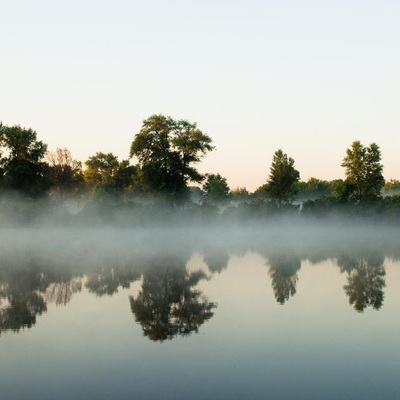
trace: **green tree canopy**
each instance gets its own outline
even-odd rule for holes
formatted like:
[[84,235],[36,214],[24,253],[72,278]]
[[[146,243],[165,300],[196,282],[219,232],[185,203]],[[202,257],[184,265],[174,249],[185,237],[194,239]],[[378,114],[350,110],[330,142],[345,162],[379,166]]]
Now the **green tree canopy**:
[[238,202],[242,202],[247,200],[250,198],[250,194],[246,188],[244,187],[237,187],[229,192],[233,200]]
[[395,179],[391,179],[385,183],[383,190],[383,194],[387,196],[396,195],[398,195],[400,192],[400,181]]
[[354,141],[351,146],[351,148],[346,149],[346,154],[341,165],[346,168],[346,182],[350,187],[350,199],[355,202],[364,201],[373,201],[380,197],[381,191],[385,184],[385,180],[382,174],[383,168],[381,162],[381,153],[378,145],[373,143],[368,147],[363,146],[359,141]]
[[37,135],[35,131],[31,129],[25,129],[18,125],[10,127],[0,124],[0,169],[2,173],[2,187],[20,191],[32,197],[36,197],[44,193],[49,186],[48,171],[48,164],[42,160],[47,150],[47,145],[42,142],[37,140]]
[[198,129],[196,124],[183,120],[175,120],[160,114],[151,116],[144,121],[141,129],[132,142],[130,152],[130,157],[137,157],[141,171],[142,186],[148,191],[161,193],[174,196],[181,195],[186,192],[188,182],[201,182],[203,177],[194,166],[207,152],[212,150],[211,138]]
[[129,165],[129,161],[125,160],[119,162],[118,157],[111,153],[106,153],[98,152],[93,156],[92,156],[85,162],[86,168],[84,172],[85,181],[96,191],[101,189],[110,194],[120,194],[133,184],[136,173],[136,167]]
[[305,182],[301,181],[297,182],[296,187],[298,192],[296,198],[304,201],[309,199],[313,200],[322,197],[326,197],[332,195],[330,184],[328,181],[322,180],[312,177],[311,177]]
[[300,175],[294,166],[294,160],[288,156],[280,149],[275,152],[270,170],[270,174],[265,189],[270,198],[279,205],[291,203],[297,191],[296,184],[300,180]]
[[224,202],[229,199],[230,189],[227,183],[227,180],[218,173],[216,174],[206,174],[206,181],[203,186],[203,189],[205,193],[205,201],[211,203],[215,204]]

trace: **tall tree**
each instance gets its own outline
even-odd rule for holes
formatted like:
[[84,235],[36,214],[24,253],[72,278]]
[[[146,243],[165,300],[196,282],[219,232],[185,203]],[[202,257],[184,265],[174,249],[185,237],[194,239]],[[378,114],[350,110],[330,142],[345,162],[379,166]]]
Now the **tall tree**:
[[201,182],[203,177],[194,166],[207,152],[212,150],[211,138],[198,129],[196,124],[183,120],[174,120],[161,114],[151,116],[145,120],[139,133],[135,137],[131,145],[130,156],[138,159],[141,172],[142,185],[146,190],[174,196],[181,195],[186,192],[188,182]]
[[383,168],[381,162],[381,153],[378,145],[373,143],[368,147],[363,146],[359,141],[354,141],[351,146],[351,148],[346,149],[346,154],[341,165],[346,168],[346,182],[350,187],[350,199],[355,202],[366,201],[373,201],[380,197],[381,191],[385,184],[385,180],[382,174]]
[[2,174],[2,186],[6,188],[20,191],[32,197],[36,197],[44,193],[49,186],[48,171],[48,164],[42,160],[47,150],[47,145],[42,142],[37,140],[37,135],[35,131],[31,129],[25,129],[18,125],[10,127],[0,124],[0,167]]
[[174,148],[177,149],[180,155],[181,163],[181,176],[186,185],[188,181],[200,183],[204,178],[193,166],[193,164],[198,163],[203,155],[204,155],[209,151],[213,150],[212,141],[210,137],[197,128],[197,124],[189,122],[185,120],[175,121],[174,133],[171,139],[171,143]]
[[293,202],[292,201],[294,196],[297,192],[296,183],[300,180],[300,175],[294,166],[294,160],[288,156],[279,148],[274,154],[270,170],[270,174],[265,188],[266,192],[275,203],[279,206]]

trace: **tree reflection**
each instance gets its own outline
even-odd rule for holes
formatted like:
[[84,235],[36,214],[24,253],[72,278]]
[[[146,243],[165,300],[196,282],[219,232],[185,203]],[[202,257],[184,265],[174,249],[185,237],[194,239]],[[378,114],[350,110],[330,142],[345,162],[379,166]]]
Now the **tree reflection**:
[[366,307],[370,306],[378,310],[383,306],[385,281],[384,277],[386,273],[384,266],[384,257],[375,254],[371,257],[367,258],[343,258],[338,261],[342,271],[348,273],[348,284],[343,287],[349,298],[349,303],[353,305],[358,312],[363,312]]
[[33,326],[36,322],[36,316],[41,314],[47,310],[46,304],[43,297],[35,293],[30,293],[26,294],[21,294],[12,296],[7,307],[0,310],[0,332],[7,330],[11,330],[17,332],[22,328],[26,327],[29,328]]
[[11,330],[17,332],[24,327],[31,328],[36,322],[36,316],[41,314],[47,310],[46,304],[42,296],[37,290],[42,287],[42,275],[36,271],[19,271],[11,274],[5,274],[3,271],[1,275],[0,294],[1,303],[0,310],[0,333],[7,330]]
[[190,273],[183,269],[167,269],[154,269],[145,273],[143,277],[142,289],[139,293],[136,299],[132,296],[130,298],[131,309],[137,322],[141,324],[144,335],[155,341],[163,341],[167,339],[171,339],[178,335],[186,336],[194,332],[198,332],[198,328],[207,320],[213,316],[213,310],[216,306],[215,304],[207,301],[199,290],[193,289],[201,280],[206,279],[206,275],[202,271],[190,272]]
[[138,279],[139,279],[140,275],[137,271],[128,269],[124,269],[112,268],[107,269],[103,268],[98,272],[92,272],[88,274],[88,279],[85,285],[88,290],[93,293],[100,297],[106,295],[112,295],[117,292],[119,287],[125,288],[129,288],[131,283]]
[[62,305],[67,305],[71,300],[73,294],[81,291],[82,288],[82,284],[81,280],[72,279],[72,280],[61,282],[54,282],[49,285],[46,290],[45,295],[45,299],[47,303],[55,302],[57,306]]
[[17,332],[24,328],[31,328],[36,322],[36,317],[47,311],[47,303],[54,302],[58,305],[66,305],[71,299],[73,293],[81,290],[81,279],[72,277],[73,271],[64,269],[56,270],[46,265],[37,265],[33,260],[27,269],[17,263],[10,263],[0,269],[0,332],[8,330]]
[[269,272],[272,281],[272,285],[275,297],[278,303],[283,304],[296,294],[296,287],[298,279],[297,271],[301,268],[301,262],[299,258],[286,254],[278,254],[268,258],[270,267]]

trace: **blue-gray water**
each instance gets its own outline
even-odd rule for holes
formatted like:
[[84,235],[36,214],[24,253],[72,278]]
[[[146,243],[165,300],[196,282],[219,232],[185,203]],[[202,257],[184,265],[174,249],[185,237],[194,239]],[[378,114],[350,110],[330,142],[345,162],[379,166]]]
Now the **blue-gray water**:
[[400,398],[400,325],[398,315],[400,304],[400,250],[397,233],[392,231],[388,237],[361,229],[353,232],[308,232],[302,235],[285,232],[245,232],[237,236],[214,232],[212,237],[203,233],[92,231],[77,232],[27,231],[3,232],[0,259],[0,399],[8,399],[176,399],[396,399]]

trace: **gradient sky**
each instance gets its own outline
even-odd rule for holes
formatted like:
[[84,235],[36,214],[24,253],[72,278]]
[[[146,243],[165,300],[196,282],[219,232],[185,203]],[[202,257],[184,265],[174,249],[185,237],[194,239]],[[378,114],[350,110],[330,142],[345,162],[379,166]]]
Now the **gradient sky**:
[[346,150],[354,139],[367,145],[374,141],[381,147],[385,179],[399,178],[400,120],[400,1],[330,1],[186,0],[108,1],[0,0],[0,121],[7,125],[19,124],[36,130],[39,138],[53,150],[57,147],[67,147],[76,159],[83,161],[98,151],[113,152],[121,158],[127,158],[134,135],[140,130],[142,121],[154,113],[162,113],[177,119],[188,119],[213,138],[216,150],[208,155],[198,168],[203,172],[218,172],[227,178],[231,189],[241,185],[253,190],[266,181],[274,151],[280,148],[293,158],[303,180],[312,176],[323,179],[344,178],[344,170],[340,165]]

